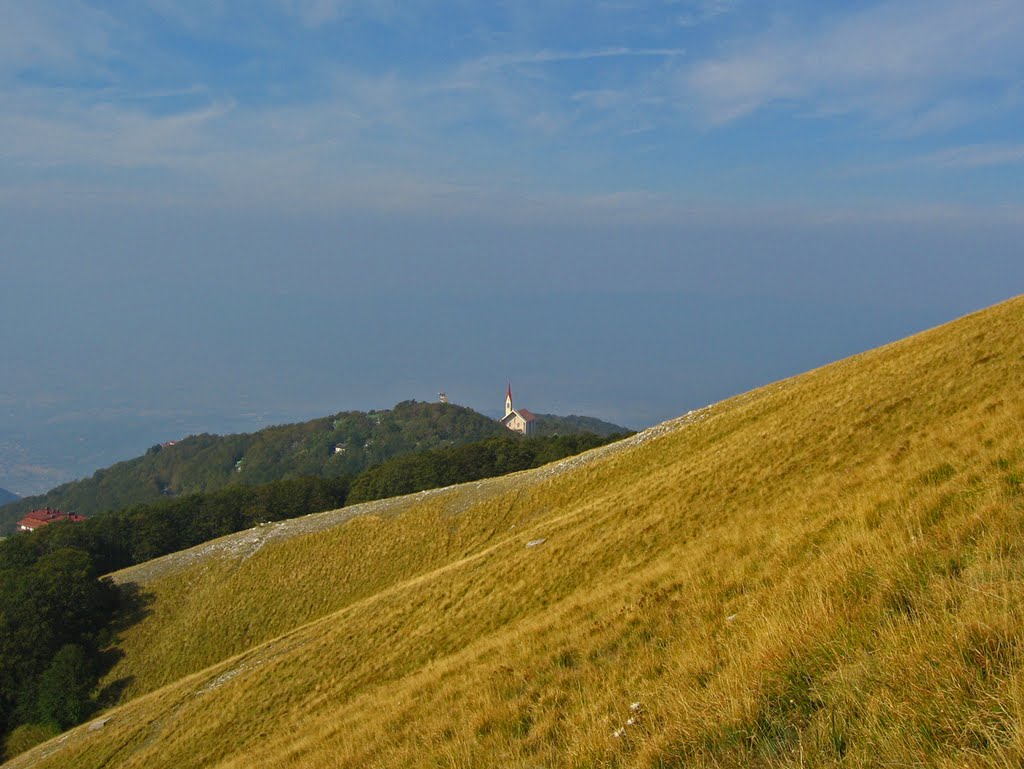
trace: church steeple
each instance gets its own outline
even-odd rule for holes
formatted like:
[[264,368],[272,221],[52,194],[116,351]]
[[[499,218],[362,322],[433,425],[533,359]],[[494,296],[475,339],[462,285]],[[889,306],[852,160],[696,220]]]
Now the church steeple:
[[532,435],[536,418],[529,410],[521,407],[517,409],[513,409],[511,386],[510,382],[506,390],[505,411],[505,416],[499,421],[509,429],[526,436]]

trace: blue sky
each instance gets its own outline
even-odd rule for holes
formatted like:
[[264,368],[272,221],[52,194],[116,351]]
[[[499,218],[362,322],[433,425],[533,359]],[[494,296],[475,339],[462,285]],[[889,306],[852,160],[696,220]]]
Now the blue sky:
[[1019,218],[1021,202],[1024,6],[1006,0],[866,2],[758,2],[738,0],[632,0],[490,3],[369,0],[264,0],[233,2],[38,0],[0,3],[1,195],[12,202],[65,199],[193,206],[449,211],[468,208],[519,213],[587,211],[673,215],[676,208],[807,207],[823,216],[851,207],[888,216],[912,216],[947,209]]
[[[1024,4],[997,0],[860,1],[644,0],[397,3],[386,0],[33,0],[0,0],[0,348],[6,361],[0,383],[0,486],[32,489],[45,482],[31,474],[60,447],[65,476],[189,430],[237,429],[449,392],[457,402],[496,411],[510,377],[522,404],[536,411],[588,413],[637,427],[938,323],[1022,292],[1024,270]],[[67,448],[116,432],[132,441],[75,454]],[[4,445],[18,447],[19,469],[3,457]],[[45,432],[50,448],[24,447]]]

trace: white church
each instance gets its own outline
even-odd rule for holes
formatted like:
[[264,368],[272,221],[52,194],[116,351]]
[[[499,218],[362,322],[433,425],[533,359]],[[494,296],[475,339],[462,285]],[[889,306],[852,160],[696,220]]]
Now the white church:
[[505,416],[500,420],[503,425],[509,429],[527,436],[532,435],[536,417],[528,410],[523,408],[517,409],[513,409],[512,400],[511,386],[509,382],[506,396],[505,405]]

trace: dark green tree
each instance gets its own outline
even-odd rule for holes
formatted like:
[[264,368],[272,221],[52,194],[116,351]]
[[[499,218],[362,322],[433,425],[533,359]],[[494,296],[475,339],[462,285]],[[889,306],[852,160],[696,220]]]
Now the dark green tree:
[[37,711],[39,719],[45,723],[52,723],[62,729],[67,729],[85,720],[90,708],[89,696],[97,681],[91,659],[81,647],[75,644],[66,644],[56,653],[39,680],[37,699]]

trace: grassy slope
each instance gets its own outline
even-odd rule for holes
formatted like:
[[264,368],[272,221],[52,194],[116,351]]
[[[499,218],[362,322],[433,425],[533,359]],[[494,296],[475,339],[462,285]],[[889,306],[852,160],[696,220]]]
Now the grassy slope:
[[146,583],[156,596],[152,615],[125,633],[119,676],[133,676],[132,691],[143,692],[184,675],[114,711],[101,730],[84,727],[15,761],[21,765],[83,767],[419,766],[596,767],[871,765],[1013,766],[1023,761],[1024,536],[1024,301],[1018,299],[936,330],[719,404],[699,414],[687,425],[557,475],[543,469],[500,481],[476,502],[461,491],[435,495],[392,516],[368,516],[308,537],[269,543],[251,555],[202,562]]

